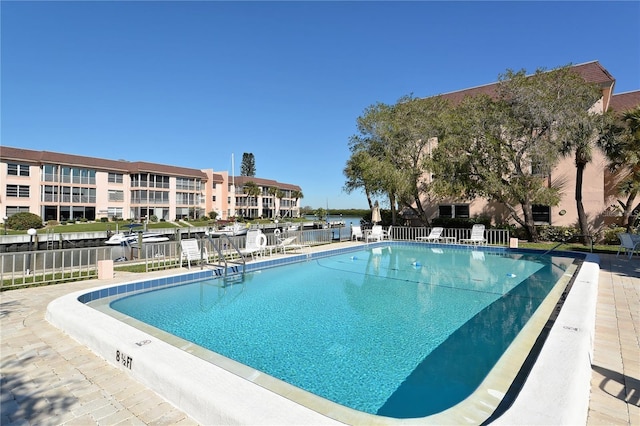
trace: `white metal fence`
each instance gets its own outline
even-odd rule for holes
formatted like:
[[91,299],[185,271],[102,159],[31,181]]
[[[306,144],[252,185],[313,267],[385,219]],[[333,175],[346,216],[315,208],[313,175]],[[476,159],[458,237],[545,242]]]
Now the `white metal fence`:
[[[136,247],[108,246],[46,250],[37,250],[9,253],[0,253],[0,290],[36,285],[46,285],[94,278],[98,278],[98,262],[102,260],[113,260],[115,269],[126,265],[145,271],[176,268],[182,265],[179,240],[165,242],[144,244],[141,249]],[[296,236],[297,243],[313,246],[340,241],[350,240],[350,228],[329,228],[322,229],[287,231],[279,237]],[[428,236],[432,228],[400,227],[389,227],[387,230],[392,240],[415,240],[419,237]],[[203,238],[199,240],[204,244],[210,256],[210,261],[220,261],[215,258],[216,253],[229,253],[231,248],[226,246],[228,242],[226,238],[214,239]],[[509,231],[500,229],[487,229],[484,233],[489,245],[509,245]],[[453,238],[457,241],[470,237],[470,229],[445,229],[442,236]],[[230,238],[240,250],[246,246],[246,236],[236,236]],[[278,243],[276,234],[267,233],[267,244],[273,246]],[[217,249],[211,244],[218,244]]]

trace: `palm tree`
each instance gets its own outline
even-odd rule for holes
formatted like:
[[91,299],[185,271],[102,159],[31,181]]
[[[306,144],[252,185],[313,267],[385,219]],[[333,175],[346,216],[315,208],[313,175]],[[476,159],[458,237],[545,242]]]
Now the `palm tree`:
[[637,196],[640,191],[640,106],[623,113],[620,120],[610,123],[604,136],[606,153],[609,160],[609,170],[618,175],[616,186],[617,191],[620,196],[627,197],[626,202],[618,201],[623,209],[623,216],[621,225],[627,228],[627,232],[631,231],[635,221],[632,217],[637,217],[640,204],[634,205]]
[[[274,198],[274,201],[277,193],[278,193],[278,189],[275,187],[269,187],[268,190],[268,195]],[[275,200],[274,203],[272,210],[271,208],[271,218],[275,218],[276,214],[276,209]]]
[[295,201],[296,206],[299,199],[304,198],[302,191],[297,190],[293,190],[295,191],[292,191],[292,197],[293,197]]
[[[260,195],[261,191],[259,186],[254,182],[253,181],[249,181],[244,184],[243,189],[243,193],[247,195],[250,198],[257,198],[258,195]],[[251,209],[249,209],[250,213]]]
[[276,198],[278,199],[278,203],[277,214],[279,217],[280,213],[280,207],[282,202],[282,198],[284,198],[285,194],[282,190],[278,189],[276,192]]
[[590,235],[588,221],[582,200],[582,192],[584,172],[588,164],[592,161],[594,149],[600,149],[604,151],[604,140],[602,129],[607,120],[607,114],[599,114],[593,113],[589,109],[602,95],[599,88],[594,85],[585,83],[579,76],[573,75],[566,80],[566,84],[573,84],[572,95],[566,97],[566,102],[572,105],[564,111],[565,126],[558,130],[558,138],[564,142],[562,150],[564,155],[570,154],[573,150],[575,157],[576,175],[575,198],[579,224],[583,242],[587,244],[587,235]]

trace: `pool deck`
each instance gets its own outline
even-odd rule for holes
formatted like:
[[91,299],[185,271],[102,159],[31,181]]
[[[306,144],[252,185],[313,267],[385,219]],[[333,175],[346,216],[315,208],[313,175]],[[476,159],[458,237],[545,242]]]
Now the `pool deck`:
[[[67,424],[71,425],[160,424],[193,425],[198,423],[151,391],[74,340],[46,321],[45,314],[48,303],[65,294],[102,285],[126,282],[140,278],[140,274],[117,272],[113,280],[94,280],[51,286],[0,292],[1,415],[0,425],[50,425]],[[596,334],[588,418],[587,425],[615,424],[620,425],[640,425],[640,258],[636,256],[630,260],[625,256],[601,255],[596,320]],[[155,277],[177,272],[173,270],[150,273],[146,276]]]

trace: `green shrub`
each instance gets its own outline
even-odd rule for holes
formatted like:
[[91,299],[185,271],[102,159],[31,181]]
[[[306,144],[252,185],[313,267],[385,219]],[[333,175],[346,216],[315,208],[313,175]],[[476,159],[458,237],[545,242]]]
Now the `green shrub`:
[[568,242],[572,240],[575,236],[580,234],[580,230],[576,228],[572,227],[553,226],[543,225],[538,227],[537,226],[540,240],[544,241],[559,242],[564,241]]
[[626,233],[626,228],[622,227],[615,227],[613,228],[609,228],[604,231],[603,239],[603,243],[609,245],[616,245],[620,243],[618,236],[619,233]]
[[109,221],[109,218],[107,217],[101,217],[100,220],[102,223],[105,223]]
[[154,223],[158,222],[158,217],[155,215],[151,215],[149,219],[150,221]]
[[22,212],[13,215],[7,219],[7,228],[14,230],[27,230],[31,228],[39,229],[43,228],[43,222],[40,216],[29,212]]

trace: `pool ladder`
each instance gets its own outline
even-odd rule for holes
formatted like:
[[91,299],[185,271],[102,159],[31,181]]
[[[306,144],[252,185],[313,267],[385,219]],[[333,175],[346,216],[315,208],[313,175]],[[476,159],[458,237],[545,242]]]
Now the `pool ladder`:
[[[246,260],[236,245],[229,236],[223,234],[216,241],[210,236],[206,236],[218,255],[218,260],[224,264],[223,275],[225,286],[232,284],[238,281],[236,277],[240,276],[240,282],[244,281],[244,277],[246,269]],[[224,250],[222,250],[220,241],[225,238],[229,248],[230,246],[238,256],[238,260],[228,260],[224,253]],[[229,269],[232,269],[233,274],[229,276]],[[236,265],[229,268],[229,263]],[[242,271],[238,271],[240,265]]]

